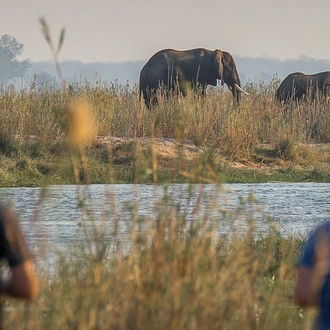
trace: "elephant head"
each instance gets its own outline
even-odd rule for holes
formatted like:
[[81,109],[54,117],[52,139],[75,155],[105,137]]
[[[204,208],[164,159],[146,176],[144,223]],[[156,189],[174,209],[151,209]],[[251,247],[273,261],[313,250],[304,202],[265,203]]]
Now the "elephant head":
[[223,62],[223,53],[221,50],[217,49],[214,52],[215,55],[214,58],[215,72],[218,72],[218,74],[221,80],[221,84],[223,87],[224,83]]
[[239,104],[240,97],[240,93],[245,93],[243,94],[250,95],[239,86],[241,85],[240,81],[235,62],[231,54],[225,51],[222,51],[218,49],[214,51],[215,54],[214,59],[216,70],[219,74],[222,86],[225,83],[232,93],[234,98]]

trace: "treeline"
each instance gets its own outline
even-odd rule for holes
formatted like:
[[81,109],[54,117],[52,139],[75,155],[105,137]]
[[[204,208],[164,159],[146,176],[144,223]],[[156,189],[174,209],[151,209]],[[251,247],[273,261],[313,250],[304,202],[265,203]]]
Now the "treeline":
[[[234,56],[243,86],[248,83],[262,81],[267,83],[275,77],[282,80],[291,72],[300,71],[306,73],[313,73],[330,70],[330,60],[317,60],[306,56],[302,56],[298,59],[291,59],[283,61],[275,58],[267,57],[260,57],[256,58],[248,57]],[[139,74],[142,67],[146,61],[133,61],[117,63],[103,63],[99,62],[89,63],[85,63],[77,61],[62,61],[61,66],[64,77],[68,83],[80,82],[85,80],[92,84],[103,81],[133,85],[138,82]],[[53,83],[58,82],[56,70],[54,63],[50,62],[31,62],[31,67],[25,75],[14,82],[17,87],[23,87],[31,83],[31,78],[35,79],[36,84],[40,84],[45,81]]]

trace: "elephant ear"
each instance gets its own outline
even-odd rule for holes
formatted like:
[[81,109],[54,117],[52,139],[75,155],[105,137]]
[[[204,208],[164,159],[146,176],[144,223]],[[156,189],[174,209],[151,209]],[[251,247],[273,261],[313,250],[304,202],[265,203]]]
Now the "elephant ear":
[[224,83],[223,65],[223,52],[221,50],[217,49],[213,52],[215,53],[214,62],[215,68],[217,72],[221,78],[221,84],[223,87]]

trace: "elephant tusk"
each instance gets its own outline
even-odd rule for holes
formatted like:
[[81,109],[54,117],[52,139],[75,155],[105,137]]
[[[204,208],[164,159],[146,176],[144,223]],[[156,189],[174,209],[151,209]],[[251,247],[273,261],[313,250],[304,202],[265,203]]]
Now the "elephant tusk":
[[245,91],[239,86],[236,84],[233,85],[241,92],[247,95],[251,95]]

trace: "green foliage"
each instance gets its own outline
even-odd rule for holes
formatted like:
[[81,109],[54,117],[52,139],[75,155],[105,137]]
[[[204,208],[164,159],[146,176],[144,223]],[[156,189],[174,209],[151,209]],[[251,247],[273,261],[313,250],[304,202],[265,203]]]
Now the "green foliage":
[[23,51],[23,44],[19,43],[15,38],[6,34],[1,36],[0,43],[0,88],[2,88],[7,82],[23,75],[27,71],[30,66],[29,60],[27,59],[22,61],[18,61],[17,57],[21,55]]

